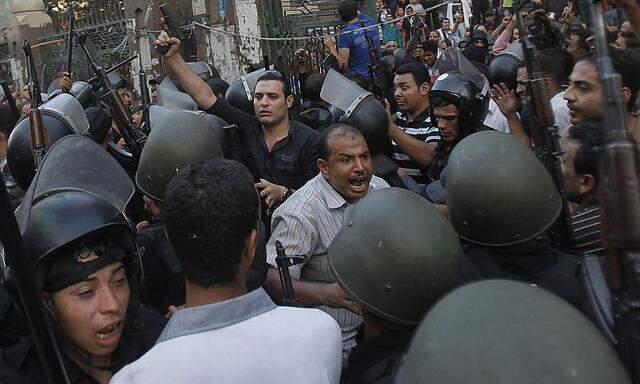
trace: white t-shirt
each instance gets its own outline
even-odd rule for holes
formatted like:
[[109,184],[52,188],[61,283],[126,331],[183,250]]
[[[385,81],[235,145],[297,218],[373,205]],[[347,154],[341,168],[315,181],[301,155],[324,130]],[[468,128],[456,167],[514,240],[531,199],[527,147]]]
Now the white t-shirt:
[[111,384],[134,383],[138,384],[165,383],[218,383],[225,384],[300,383],[339,384],[342,358],[340,328],[333,318],[320,310],[304,308],[276,307],[263,290],[259,289],[241,297],[229,301],[181,310],[174,314],[155,346],[138,360],[126,366],[113,377]]

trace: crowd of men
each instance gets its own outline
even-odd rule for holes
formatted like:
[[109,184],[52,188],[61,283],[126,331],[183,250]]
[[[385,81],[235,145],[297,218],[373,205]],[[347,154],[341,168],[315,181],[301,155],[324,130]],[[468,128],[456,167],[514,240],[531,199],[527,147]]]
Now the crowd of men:
[[[570,1],[536,0],[516,14],[513,1],[473,1],[470,26],[460,10],[449,20],[435,2],[412,0],[377,1],[377,18],[368,17],[353,0],[343,0],[338,7],[342,35],[323,39],[329,59],[320,65],[309,60],[318,52],[296,51],[299,74],[290,77],[277,69],[262,68],[226,82],[209,63],[186,63],[180,52],[181,41],[163,31],[154,42],[167,73],[149,80],[150,104],[133,90],[131,81],[112,72],[103,85],[62,72],[40,109],[48,142],[43,160],[34,155],[34,87],[10,86],[0,108],[0,166],[8,203],[22,238],[11,238],[9,228],[2,228],[4,284],[0,292],[0,383],[64,382],[73,383],[531,383],[631,383],[639,364],[618,348],[623,336],[606,321],[611,310],[611,276],[603,271],[609,263],[601,197],[607,195],[598,163],[611,136],[605,123],[608,90],[602,84],[590,10]],[[618,0],[603,12],[610,62],[620,78],[626,128],[624,140],[636,150],[640,140],[640,6],[633,0]],[[543,104],[556,124],[541,134],[554,138],[562,150],[551,153],[560,174],[539,153]],[[18,279],[27,279],[36,287],[45,322],[35,325],[24,293]],[[8,243],[20,242],[33,276],[18,275]],[[43,355],[43,334],[48,334],[57,354]],[[138,156],[129,128],[145,143]],[[530,52],[534,51],[540,73],[531,73]],[[123,109],[104,96],[115,91]],[[542,82],[543,92],[533,92],[532,80]]]

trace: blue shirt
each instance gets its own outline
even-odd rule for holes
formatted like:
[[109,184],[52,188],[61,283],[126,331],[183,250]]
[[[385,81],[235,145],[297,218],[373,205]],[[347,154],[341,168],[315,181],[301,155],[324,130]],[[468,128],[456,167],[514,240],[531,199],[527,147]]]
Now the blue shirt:
[[[365,32],[369,34],[376,49],[377,54],[380,50],[380,39],[377,28],[371,28],[366,30],[358,31],[339,36],[338,48],[348,48],[350,51],[348,65],[348,70],[365,77],[369,77],[369,66],[371,63],[369,57],[369,47],[365,36]],[[365,26],[370,26],[375,24],[370,17],[363,13],[359,12],[359,19],[365,22]],[[361,28],[360,22],[349,24],[342,28],[341,32],[345,32]]]

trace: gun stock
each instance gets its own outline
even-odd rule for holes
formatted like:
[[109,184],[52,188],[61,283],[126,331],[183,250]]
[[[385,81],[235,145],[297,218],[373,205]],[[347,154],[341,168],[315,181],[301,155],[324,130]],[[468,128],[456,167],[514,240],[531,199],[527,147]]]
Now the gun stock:
[[112,86],[108,79],[104,70],[99,66],[91,55],[86,45],[86,35],[78,35],[77,42],[84,51],[97,82],[106,92],[106,97],[110,106],[113,118],[120,133],[126,144],[127,150],[132,154],[135,164],[139,161],[146,137],[140,133],[124,105],[120,96]]
[[34,266],[27,257],[19,228],[12,210],[9,197],[4,183],[0,183],[0,228],[0,241],[3,245],[7,268],[2,273],[3,284],[10,284],[17,295],[20,307],[30,329],[31,334],[45,379],[48,384],[65,383],[70,383],[55,337],[41,301],[41,297],[34,280]]
[[284,248],[280,241],[276,240],[275,245],[277,255],[276,258],[276,262],[284,294],[283,305],[288,306],[299,306],[299,303],[296,297],[291,277],[289,271],[289,267],[302,263],[306,258],[303,256],[286,256]]
[[142,132],[148,135],[151,129],[150,115],[149,110],[151,103],[150,95],[146,75],[142,69],[139,74],[139,78],[141,94],[142,106],[142,111],[143,115],[141,128]]
[[[562,152],[559,142],[560,137],[551,105],[551,99],[540,66],[537,49],[529,40],[523,32],[520,39],[524,55],[529,77],[527,84],[530,100],[527,106],[531,120],[532,139],[534,144],[536,155],[545,166],[552,177],[562,200],[562,212],[550,232],[554,246],[568,247],[573,241],[573,236],[570,224],[571,216],[561,163]],[[516,3],[515,12],[520,31],[526,31],[521,7],[527,2]]]
[[34,62],[30,43],[26,40],[23,45],[23,49],[26,59],[29,78],[28,88],[29,90],[31,105],[29,113],[30,129],[30,133],[34,158],[36,166],[36,170],[39,168],[45,153],[48,147],[47,133],[43,124],[41,112],[39,109],[42,103],[41,94]]
[[627,131],[627,111],[622,92],[621,76],[613,69],[602,14],[603,6],[599,0],[591,1],[591,22],[595,35],[598,75],[603,88],[604,120],[607,142],[599,157],[600,177],[599,189],[603,223],[603,232],[607,249],[607,263],[609,267],[609,283],[613,295],[614,329],[618,352],[631,374],[633,383],[640,382],[640,204],[640,188],[637,146],[630,141]]

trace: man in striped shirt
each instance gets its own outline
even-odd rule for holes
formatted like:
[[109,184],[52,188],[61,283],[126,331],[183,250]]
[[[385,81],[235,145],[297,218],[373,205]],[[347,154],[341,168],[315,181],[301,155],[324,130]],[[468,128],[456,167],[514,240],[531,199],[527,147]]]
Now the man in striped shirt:
[[362,135],[356,128],[345,124],[334,124],[321,133],[318,145],[318,159],[317,163],[320,173],[298,190],[274,211],[272,222],[272,234],[267,245],[267,262],[271,265],[267,275],[266,288],[275,299],[282,299],[283,291],[275,263],[275,241],[279,240],[284,247],[287,255],[306,255],[305,263],[290,268],[295,293],[300,303],[305,306],[318,308],[333,316],[340,326],[342,333],[343,359],[347,357],[350,350],[355,344],[355,336],[362,321],[359,307],[350,301],[331,275],[327,255],[327,249],[340,229],[344,212],[349,205],[355,203],[372,190],[389,187],[386,182],[372,174],[372,165],[369,151]]
[[564,178],[569,200],[574,203],[578,204],[571,217],[571,224],[574,240],[573,248],[582,253],[604,255],[604,250],[601,226],[600,208],[598,201],[598,149],[605,145],[604,133],[600,124],[594,123],[581,123],[571,127],[565,134],[561,141],[563,151],[562,164]]
[[426,183],[426,176],[422,171],[432,158],[433,152],[440,138],[439,130],[431,121],[428,94],[430,87],[428,70],[423,64],[415,62],[401,65],[396,72],[394,80],[394,94],[399,110],[390,121],[389,135],[393,142],[393,158],[417,183],[422,185]]

